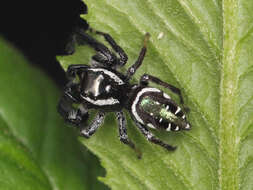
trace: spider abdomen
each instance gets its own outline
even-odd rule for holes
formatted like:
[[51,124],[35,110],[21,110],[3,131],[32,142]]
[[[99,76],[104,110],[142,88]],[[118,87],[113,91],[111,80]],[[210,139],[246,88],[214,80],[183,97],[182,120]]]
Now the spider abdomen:
[[137,120],[142,123],[152,128],[160,129],[164,129],[168,131],[172,130],[173,131],[178,131],[182,129],[190,129],[190,126],[186,119],[185,115],[182,109],[166,94],[159,90],[155,88],[143,88],[137,93],[136,98],[132,106],[132,113]]

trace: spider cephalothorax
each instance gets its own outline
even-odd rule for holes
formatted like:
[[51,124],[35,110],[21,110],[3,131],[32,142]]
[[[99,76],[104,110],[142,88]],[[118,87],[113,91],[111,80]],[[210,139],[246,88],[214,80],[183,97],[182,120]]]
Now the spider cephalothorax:
[[[146,51],[146,44],[150,34],[146,34],[143,47],[136,62],[127,70],[126,74],[119,73],[116,68],[120,66],[124,66],[127,61],[127,56],[121,47],[119,47],[109,34],[93,30],[96,34],[104,36],[105,39],[119,56],[119,58],[105,46],[88,35],[84,33],[80,34],[85,42],[96,50],[97,54],[92,57],[91,65],[69,65],[67,72],[67,76],[69,81],[65,87],[64,94],[60,101],[58,108],[60,114],[64,117],[66,121],[80,128],[80,134],[88,139],[102,125],[106,112],[116,112],[116,116],[118,121],[120,140],[135,150],[140,157],[140,153],[136,148],[133,142],[127,137],[126,122],[123,112],[123,108],[129,111],[132,119],[143,134],[149,141],[159,145],[169,150],[174,150],[174,147],[165,143],[156,137],[149,131],[147,127],[172,131],[186,130],[190,129],[190,125],[187,121],[184,111],[171,99],[169,95],[165,93],[160,89],[148,86],[149,81],[155,83],[176,93],[180,98],[181,104],[183,104],[183,100],[179,89],[151,75],[145,74],[141,77],[139,84],[131,84],[129,81],[141,64],[144,58]],[[98,112],[93,121],[87,127],[86,124],[89,114],[89,109],[96,109]]]

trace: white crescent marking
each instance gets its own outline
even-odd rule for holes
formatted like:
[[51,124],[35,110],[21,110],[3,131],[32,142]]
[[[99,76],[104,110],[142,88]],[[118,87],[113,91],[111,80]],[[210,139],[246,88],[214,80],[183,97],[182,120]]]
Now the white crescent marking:
[[175,115],[182,109],[179,107],[177,107],[177,111],[176,109]]
[[151,123],[148,123],[147,126],[151,128],[156,129]]
[[186,129],[190,129],[191,127],[188,123],[185,128]]
[[94,104],[97,105],[102,106],[109,105],[113,105],[119,103],[119,101],[117,99],[111,98],[99,100],[92,100],[91,98],[82,96],[82,98],[89,102]]
[[163,96],[168,99],[172,99],[171,98],[168,94],[164,93],[163,92]]
[[171,122],[170,124],[169,122],[168,127],[166,130],[167,131],[171,131]]
[[132,113],[138,122],[142,123],[143,125],[144,123],[142,119],[141,119],[137,113],[136,108],[136,106],[139,100],[140,96],[147,92],[161,92],[161,91],[155,88],[143,88],[142,90],[138,92],[136,97],[131,107]]
[[88,70],[95,71],[101,71],[105,74],[107,75],[120,85],[124,84],[124,81],[121,79],[114,73],[108,70],[101,68],[92,68]]

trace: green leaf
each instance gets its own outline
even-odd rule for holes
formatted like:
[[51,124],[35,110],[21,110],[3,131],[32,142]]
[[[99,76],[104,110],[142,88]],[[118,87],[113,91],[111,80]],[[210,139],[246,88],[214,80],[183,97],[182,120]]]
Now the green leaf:
[[89,154],[77,140],[77,136],[72,129],[66,126],[56,111],[56,107],[60,94],[54,84],[41,72],[35,68],[29,66],[23,56],[0,37],[0,85],[1,89],[0,96],[0,189],[3,190],[65,190],[104,189],[103,184],[98,184],[95,180],[95,176],[98,172],[99,166],[95,158]]
[[[128,122],[129,136],[143,152],[143,158],[138,160],[132,150],[118,141],[117,134],[117,126],[114,116],[109,117],[102,128],[90,140],[83,140],[84,144],[100,158],[103,165],[107,171],[107,176],[101,179],[114,190],[123,189],[137,190],[141,189],[172,190],[204,190],[218,189],[227,190],[246,190],[253,189],[253,77],[253,1],[245,0],[155,0],[124,1],[110,0],[86,1],[90,11],[86,18],[93,28],[109,33],[129,55],[128,64],[124,67],[124,71],[136,60],[143,43],[144,34],[148,32],[152,35],[148,46],[148,51],[143,64],[135,76],[136,83],[142,74],[149,73],[159,77],[159,78],[180,88],[186,104],[191,110],[188,117],[192,127],[191,131],[176,133],[153,132],[166,142],[179,148],[174,152],[168,152],[162,148],[147,142],[130,119]],[[75,55],[61,58],[60,59],[64,68],[71,64],[88,64],[92,54],[89,47],[79,47]],[[95,38],[102,40],[100,36]]]

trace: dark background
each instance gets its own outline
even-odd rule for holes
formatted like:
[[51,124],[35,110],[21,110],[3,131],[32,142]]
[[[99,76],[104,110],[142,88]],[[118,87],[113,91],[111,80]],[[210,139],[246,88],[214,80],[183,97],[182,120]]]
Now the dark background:
[[61,88],[65,83],[65,76],[64,72],[54,56],[65,54],[65,47],[70,35],[80,19],[80,13],[85,13],[86,6],[79,0],[70,0],[66,1],[62,0],[39,0],[29,1],[24,0],[20,1],[2,1],[0,4],[0,35],[4,37],[18,48],[26,57],[30,62],[46,72]]

